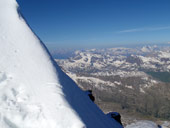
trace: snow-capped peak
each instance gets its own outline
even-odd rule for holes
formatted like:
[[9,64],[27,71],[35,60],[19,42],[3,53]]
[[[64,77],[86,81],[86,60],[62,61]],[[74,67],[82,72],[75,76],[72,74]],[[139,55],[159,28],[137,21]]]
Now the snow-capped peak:
[[86,128],[113,128],[111,127],[119,128],[121,127],[117,122],[106,117],[100,109],[88,99],[88,98],[67,75],[63,73],[51,57],[47,49],[37,37],[31,30],[22,18],[18,12],[18,6],[16,0],[0,0],[0,127],[3,128]]

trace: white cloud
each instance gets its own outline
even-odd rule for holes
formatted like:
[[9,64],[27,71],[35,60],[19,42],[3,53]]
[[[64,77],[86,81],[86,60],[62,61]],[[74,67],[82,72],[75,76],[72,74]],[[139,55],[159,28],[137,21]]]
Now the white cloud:
[[136,32],[149,31],[155,31],[162,30],[166,30],[170,29],[170,26],[166,26],[162,27],[148,27],[142,28],[128,29],[119,31],[116,33],[127,33]]

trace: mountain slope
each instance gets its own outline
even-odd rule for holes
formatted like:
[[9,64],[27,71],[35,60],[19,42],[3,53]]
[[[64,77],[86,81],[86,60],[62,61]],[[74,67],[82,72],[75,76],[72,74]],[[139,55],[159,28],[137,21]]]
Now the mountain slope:
[[106,113],[112,111],[116,111],[120,113],[122,117],[122,122],[125,126],[128,124],[132,123],[134,119],[150,120],[151,118],[156,120],[160,120],[160,118],[166,120],[170,120],[170,101],[168,97],[170,97],[170,69],[170,46],[149,46],[130,48],[121,47],[97,49],[91,49],[75,51],[74,55],[68,59],[56,59],[56,61],[66,74],[70,76],[77,84],[81,88],[84,90],[92,90],[95,98],[95,103]]
[[91,102],[88,98],[67,75],[63,73],[57,65],[53,60],[47,50],[42,43],[31,30],[18,12],[18,6],[15,0],[0,0],[0,124],[1,128],[71,128],[86,128],[84,127],[93,128],[114,128],[112,127],[118,128],[122,127],[115,121],[108,119],[97,107],[96,105]]

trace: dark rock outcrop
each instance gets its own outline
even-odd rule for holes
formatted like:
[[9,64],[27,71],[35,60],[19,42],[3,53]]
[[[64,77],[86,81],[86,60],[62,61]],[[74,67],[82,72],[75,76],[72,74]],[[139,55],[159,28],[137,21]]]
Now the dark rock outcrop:
[[118,122],[123,126],[121,120],[121,115],[117,112],[111,112],[106,115],[110,118],[113,118],[114,119]]

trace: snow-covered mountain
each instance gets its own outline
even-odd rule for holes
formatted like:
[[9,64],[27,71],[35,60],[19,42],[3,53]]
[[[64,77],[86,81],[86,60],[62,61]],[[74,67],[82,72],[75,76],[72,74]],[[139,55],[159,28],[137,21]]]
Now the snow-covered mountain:
[[[85,50],[75,52],[74,56],[68,59],[56,60],[63,70],[65,72],[84,90],[93,90],[96,99],[96,103],[101,107],[104,112],[109,112],[115,110],[121,113],[122,115],[129,111],[146,115],[149,115],[153,117],[160,118],[169,119],[170,109],[170,102],[169,98],[170,94],[170,47],[156,46],[148,46],[133,48],[125,48],[121,47],[117,48],[95,49]],[[127,124],[125,120],[123,120],[123,123]]]
[[[83,86],[83,82],[90,83],[90,84],[95,83],[94,85],[99,88],[97,89],[103,90],[108,87],[115,87],[121,85],[125,86],[126,88],[133,89],[138,86],[138,88],[141,93],[145,93],[144,89],[160,83],[162,79],[164,81],[169,83],[169,79],[164,79],[160,78],[158,79],[150,76],[155,76],[160,73],[167,76],[170,71],[170,48],[160,48],[156,46],[151,47],[151,46],[139,48],[117,48],[99,49],[95,49],[80,51],[76,51],[73,57],[69,59],[56,60],[58,63],[68,75],[82,87],[86,89],[86,86]],[[132,78],[137,81],[128,81],[124,79]]]
[[158,125],[153,122],[149,121],[139,121],[135,123],[133,123],[125,127],[126,128],[159,128]]
[[76,84],[64,73],[61,70],[53,60],[50,55],[48,51],[44,45],[31,30],[26,23],[20,14],[16,0],[0,0],[0,127],[3,128],[87,128],[121,128],[121,126],[114,120],[109,119],[93,102],[91,102],[84,92],[78,88]]

